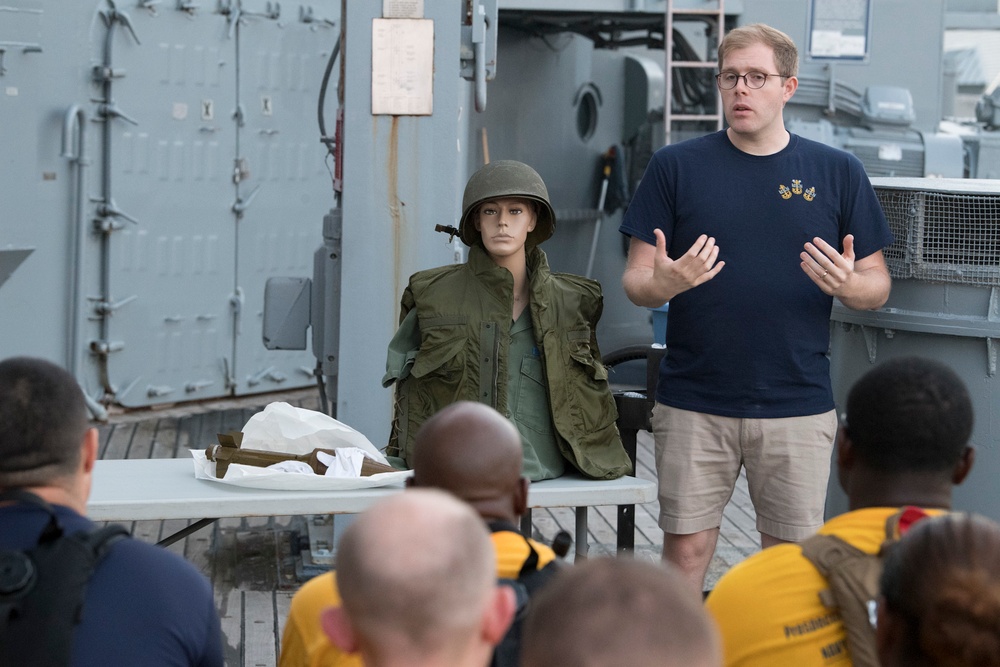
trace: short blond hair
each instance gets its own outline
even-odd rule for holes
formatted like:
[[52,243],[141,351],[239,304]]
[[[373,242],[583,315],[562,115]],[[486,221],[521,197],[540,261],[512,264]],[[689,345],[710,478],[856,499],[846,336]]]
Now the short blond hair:
[[734,51],[747,48],[757,44],[762,44],[769,47],[773,50],[775,63],[779,74],[786,76],[797,76],[798,70],[798,50],[793,40],[785,33],[765,24],[757,23],[739,27],[725,34],[718,50],[718,57],[720,70],[724,67],[726,56]]
[[430,655],[453,640],[474,633],[496,583],[496,564],[492,540],[482,518],[469,506],[446,492],[434,489],[411,489],[378,502],[360,515],[345,531],[339,543],[336,559],[337,582],[344,610],[358,634],[385,646],[401,647],[411,655]]
[[588,560],[563,570],[532,599],[522,636],[522,666],[527,667],[587,667],[616,664],[634,667],[719,667],[722,663],[721,639],[701,600],[694,595],[681,575],[666,563],[604,557]]

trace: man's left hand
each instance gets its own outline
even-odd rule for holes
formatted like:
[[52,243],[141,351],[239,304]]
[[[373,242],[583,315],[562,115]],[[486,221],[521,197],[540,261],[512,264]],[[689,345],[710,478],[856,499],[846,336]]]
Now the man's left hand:
[[802,269],[823,292],[831,296],[838,296],[838,291],[853,277],[855,260],[853,235],[848,235],[843,239],[844,250],[843,254],[821,238],[817,237],[804,245],[805,250],[800,255]]
[[891,282],[882,251],[877,251],[857,261],[855,254],[853,235],[846,235],[843,241],[844,250],[842,254],[821,238],[814,238],[812,242],[804,244],[804,251],[800,255],[802,269],[825,294],[838,298],[843,305],[856,310],[876,309],[885,304],[891,289]]

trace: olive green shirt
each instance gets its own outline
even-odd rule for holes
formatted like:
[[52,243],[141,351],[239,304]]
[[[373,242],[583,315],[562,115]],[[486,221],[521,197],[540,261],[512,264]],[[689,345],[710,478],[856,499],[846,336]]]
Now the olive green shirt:
[[542,359],[535,342],[530,309],[525,308],[517,320],[511,323],[509,357],[511,361],[508,386],[508,403],[509,417],[517,427],[522,439],[523,455],[523,474],[532,481],[558,477],[565,473],[565,462],[556,441],[547,392]]

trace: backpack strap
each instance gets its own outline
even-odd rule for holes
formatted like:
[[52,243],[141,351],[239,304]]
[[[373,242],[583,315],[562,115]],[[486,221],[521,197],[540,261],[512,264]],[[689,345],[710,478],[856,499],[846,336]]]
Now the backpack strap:
[[[838,569],[853,560],[861,560],[872,556],[855,547],[839,537],[832,535],[815,535],[808,538],[801,543],[802,553],[829,582]],[[824,606],[832,609],[841,607],[840,600],[830,588],[819,592],[820,599]],[[867,593],[859,588],[856,592],[862,597]]]
[[522,578],[538,569],[539,555],[529,539],[525,536],[514,525],[509,522],[501,520],[493,520],[486,523],[491,533],[506,532],[514,533],[522,537],[529,552],[518,573],[518,579]]
[[826,578],[829,588],[819,593],[820,601],[828,608],[837,610],[842,621],[853,665],[857,667],[878,667],[879,663],[875,647],[874,630],[878,581],[881,571],[881,561],[880,556],[866,553],[834,535],[815,535],[802,542],[802,553],[817,569]]
[[49,515],[49,521],[38,539],[39,544],[50,542],[62,536],[63,531],[57,520],[55,510],[49,503],[39,496],[23,489],[16,488],[0,492],[0,502],[9,501],[16,503],[32,505],[45,510]]
[[58,523],[54,509],[41,498],[24,491],[0,493],[0,497],[40,506],[49,512],[51,518],[34,548],[27,550],[3,550],[0,557],[15,568],[23,568],[20,577],[4,578],[0,593],[0,667],[22,665],[62,667],[69,663],[75,627],[83,617],[86,588],[94,569],[113,544],[130,534],[123,526],[115,524],[67,535]]
[[495,646],[490,667],[515,667],[520,664],[521,628],[529,610],[531,597],[555,575],[561,565],[559,560],[555,558],[539,569],[540,556],[531,541],[511,523],[497,520],[487,523],[492,533],[505,532],[514,533],[521,537],[529,551],[521,566],[516,579],[499,578],[498,584],[510,587],[514,591],[516,603],[514,617],[502,640]]
[[824,606],[838,611],[844,627],[853,665],[857,667],[878,666],[878,660],[875,648],[874,633],[877,615],[876,602],[882,568],[882,559],[887,549],[915,522],[927,516],[921,509],[913,507],[904,507],[890,516],[885,523],[885,539],[876,554],[866,553],[834,535],[815,535],[801,542],[802,555],[809,560],[826,579],[829,587],[818,594]]

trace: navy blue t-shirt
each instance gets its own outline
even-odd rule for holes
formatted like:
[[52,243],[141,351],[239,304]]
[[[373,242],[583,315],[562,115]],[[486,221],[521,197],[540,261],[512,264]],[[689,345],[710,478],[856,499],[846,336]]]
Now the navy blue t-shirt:
[[715,278],[671,299],[667,333],[667,353],[662,363],[656,398],[661,403],[691,411],[742,418],[775,418],[818,414],[834,408],[829,371],[829,320],[832,302],[799,267],[805,243],[818,236],[843,252],[843,237],[854,234],[856,259],[867,257],[893,242],[886,219],[861,162],[849,153],[791,134],[789,144],[775,155],[755,156],[741,152],[722,131],[658,149],[649,164],[621,224],[620,232],[655,246],[654,228],[663,229],[670,258],[682,256],[702,233],[715,238],[724,267]]
[[[82,620],[75,631],[70,664],[74,667],[142,666],[159,667],[223,667],[223,654],[220,623],[209,581],[193,565],[174,553],[136,539],[124,539],[114,543],[95,569],[86,591]],[[25,505],[12,505],[0,508],[0,549],[27,549],[35,546],[50,516],[42,508]],[[58,522],[68,534],[90,529],[94,524],[65,506],[55,506]]]

